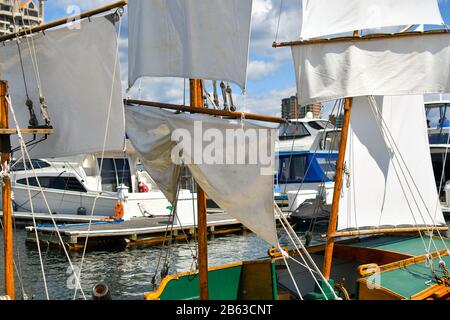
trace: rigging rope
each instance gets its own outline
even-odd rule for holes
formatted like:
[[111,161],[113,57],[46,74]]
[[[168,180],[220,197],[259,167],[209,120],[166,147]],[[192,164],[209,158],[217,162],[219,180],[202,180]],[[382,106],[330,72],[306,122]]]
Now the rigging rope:
[[[38,187],[42,196],[50,217],[54,226],[60,243],[65,254],[72,272],[73,272],[76,282],[77,286],[79,286],[84,299],[86,300],[86,297],[82,288],[81,289],[81,284],[75,270],[61,235],[60,231],[56,222],[54,218],[46,197],[45,193],[39,180],[37,174],[26,146],[24,143],[23,137],[20,132],[20,127],[18,122],[16,116],[12,103],[11,98],[8,96],[6,99],[11,113],[14,121],[15,126],[18,132],[19,139],[22,145],[23,155],[27,161],[29,161],[30,166]],[[33,229],[37,232],[36,228]]]
[[[119,55],[120,42],[117,40],[116,48],[116,52],[110,93],[108,111],[106,121],[105,133],[103,142],[99,172],[102,172],[103,168],[104,161],[106,149],[107,140],[109,131],[112,109],[114,90],[115,79],[117,74],[117,69],[119,61]],[[97,180],[97,194],[94,200],[92,208],[89,219],[88,230],[87,232],[80,264],[78,276],[80,279],[81,275],[83,266],[91,229],[97,202],[101,194],[100,190],[101,186],[100,176]],[[122,27],[122,21],[121,16],[123,12],[121,10],[117,10],[115,14],[119,22],[117,39],[119,39],[120,39]],[[75,300],[78,292],[78,288],[75,288],[73,300]],[[126,139],[124,136],[124,146]]]
[[[45,101],[45,97],[43,93],[41,80],[40,76],[39,67],[34,40],[31,29],[32,29],[31,22],[28,14],[28,21],[29,29],[25,27],[25,23],[23,23],[24,27],[25,38],[29,47],[30,55],[36,80],[39,96],[39,101],[41,113],[44,119],[46,126],[50,126],[51,121],[48,112],[48,107]],[[25,16],[24,18],[25,9],[22,12],[22,21],[24,22]],[[31,31],[27,34],[27,30]]]
[[[317,266],[317,265],[305,247],[303,243],[291,226],[288,221],[285,215],[283,215],[281,210],[275,202],[274,205],[275,210],[280,217],[280,221],[285,229],[289,237],[297,250],[297,251],[302,258],[305,264],[309,266],[307,262],[305,261],[301,252],[296,243],[297,242],[301,249],[304,253],[314,269],[310,271],[315,271],[322,279],[333,294],[336,300],[338,298],[333,288],[330,284],[328,280],[324,277],[321,271]],[[320,285],[318,286],[324,295],[325,295]],[[316,280],[314,276],[312,277]]]
[[[18,35],[16,37],[16,42],[18,49],[19,57],[24,84],[27,101],[25,103],[28,109],[30,115],[29,124],[32,127],[36,127],[39,125],[35,112],[34,113],[33,103],[29,96],[28,86],[27,83],[24,66],[23,61],[22,53],[20,45],[21,41]],[[16,33],[18,30],[15,20],[14,15],[13,9],[11,6],[11,11],[13,15],[13,23],[15,31]]]
[[[428,226],[414,195],[414,193],[408,180],[408,175],[422,202],[429,216],[433,219],[419,190],[413,178],[393,137],[378,107],[375,99],[373,96],[369,96],[369,102],[380,130],[388,138],[384,140],[387,151],[392,153],[397,162],[401,173],[408,189],[412,197],[419,214],[427,228],[429,232]],[[393,166],[403,193],[416,227],[420,227],[418,223],[412,208],[409,202],[408,197],[403,185],[394,161]],[[426,244],[421,231],[418,230],[422,242],[427,256],[427,261],[432,258],[430,249]],[[433,244],[436,250],[440,260],[442,260],[436,245],[433,240]],[[435,274],[433,263],[429,263],[430,270]],[[405,167],[407,172],[403,171],[403,166]],[[445,246],[445,242],[443,241]]]

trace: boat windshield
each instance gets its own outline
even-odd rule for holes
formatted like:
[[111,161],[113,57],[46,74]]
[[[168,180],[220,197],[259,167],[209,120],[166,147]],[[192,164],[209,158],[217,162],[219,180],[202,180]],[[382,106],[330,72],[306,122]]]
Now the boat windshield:
[[[127,159],[122,159],[106,158],[103,163],[103,167],[101,172],[102,184],[102,191],[117,192],[118,185],[124,184],[129,188],[129,192],[132,192],[131,173],[129,163]],[[101,159],[97,159],[100,168],[101,163]]]
[[309,136],[311,135],[303,123],[299,122],[293,122],[295,123],[291,123],[285,124],[281,126],[279,139],[281,140],[285,140],[296,139],[304,137]]
[[12,171],[19,171],[32,170],[32,168],[37,169],[42,169],[47,168],[52,166],[48,163],[42,160],[32,159],[31,162],[27,160],[24,165],[23,160],[13,161],[14,164],[12,166]]

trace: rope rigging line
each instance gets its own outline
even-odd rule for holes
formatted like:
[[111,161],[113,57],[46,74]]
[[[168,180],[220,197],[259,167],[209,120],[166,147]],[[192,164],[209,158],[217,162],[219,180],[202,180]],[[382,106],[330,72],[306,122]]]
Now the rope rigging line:
[[[19,57],[21,68],[21,70],[24,82],[24,86],[27,99],[26,103],[25,103],[28,109],[30,115],[29,124],[32,127],[36,127],[39,125],[33,106],[33,101],[30,99],[29,94],[28,88],[23,61],[22,53],[20,45],[21,41],[18,35],[16,35],[16,42],[18,49]],[[15,31],[19,31],[18,30],[14,17],[13,19],[13,23]],[[12,7],[11,10],[13,10]]]
[[[29,49],[34,72],[35,74],[36,80],[39,96],[39,102],[41,114],[44,119],[46,126],[50,126],[51,122],[50,117],[48,111],[48,107],[45,101],[45,97],[43,93],[41,80],[40,76],[39,67],[36,50],[34,42],[34,38],[31,30],[32,28],[30,19],[28,14],[28,22],[29,28],[26,27],[24,22],[25,20],[24,13],[25,15],[25,10],[22,10],[22,19],[24,27],[25,36]],[[27,35],[27,30],[31,31],[30,32],[28,37]]]
[[[378,114],[378,120],[381,121],[381,125],[380,130],[384,130],[383,132],[387,133],[388,139],[390,139],[389,143],[394,147],[393,152],[394,156],[397,156],[397,160],[404,177],[405,180],[408,180],[406,175],[404,173],[402,163],[404,167],[408,176],[412,182],[413,186],[418,194],[421,201],[426,210],[429,217],[434,221],[436,220],[432,217],[428,208],[412,175],[404,159],[402,154],[395,141],[387,125],[378,108],[375,100],[373,96],[370,96],[369,99],[372,109],[375,115],[376,117]],[[413,198],[425,224],[425,221],[414,196]],[[410,186],[407,182],[408,187],[410,188]],[[410,191],[413,195],[411,188]]]
[[[288,254],[288,258],[296,262],[308,270],[311,276],[316,284],[320,290],[326,301],[328,298],[319,283],[314,273],[314,270],[311,269],[295,243],[288,230],[284,224],[284,223],[281,218],[280,220],[281,224],[285,231],[288,236],[299,254],[304,264],[302,264],[298,261],[294,259],[289,255]],[[282,253],[283,256],[286,253]],[[281,248],[281,245],[278,246]]]
[[[288,172],[290,172],[290,169],[292,164],[294,148],[295,148],[295,140],[297,139],[293,139],[291,149],[291,154],[289,160],[289,162],[287,168]],[[295,198],[297,198],[300,192],[303,188],[305,183],[303,179],[297,191]],[[313,161],[310,161],[310,162],[305,172],[304,177],[306,177],[310,170],[311,170]],[[318,144],[315,149],[313,155],[313,159],[315,159],[319,150],[320,144]],[[287,188],[287,184],[288,180],[286,177],[285,179],[284,194],[286,194]],[[333,113],[339,101],[341,101],[342,100],[337,100],[333,108],[332,113]],[[292,211],[294,203],[294,201],[290,206],[288,210],[288,211]],[[327,128],[330,123],[331,123],[330,118],[327,122]],[[322,175],[323,181],[325,178],[325,172],[323,176]],[[331,148],[329,151],[329,155],[331,155]],[[278,181],[281,182],[283,181]]]
[[277,43],[278,41],[279,30],[280,28],[281,17],[283,9],[283,0],[280,0],[280,6],[278,19],[276,31],[275,38],[274,42]]
[[[117,40],[120,39],[122,28],[122,18],[123,11],[118,9],[115,14],[115,16],[119,23],[118,28],[116,51],[114,65],[114,69],[113,73],[110,93],[108,111],[106,121],[105,131],[100,162],[99,171],[101,173],[103,169],[107,140],[110,127],[114,90],[115,79],[117,74],[117,67],[119,63],[120,50],[120,42]],[[84,261],[89,239],[89,235],[92,228],[92,224],[97,203],[98,200],[101,194],[100,190],[101,186],[100,177],[98,177],[97,182],[97,194],[94,200],[92,208],[89,219],[88,229],[84,245],[83,252],[79,268],[78,276],[80,279],[83,268]],[[78,291],[78,287],[76,287],[74,293],[73,301],[77,296]]]
[[[443,160],[443,164],[441,176],[439,185],[438,194],[438,198],[436,202],[436,208],[435,206],[433,221],[435,221],[437,213],[438,208],[441,204],[440,205],[440,200],[439,198],[442,191],[444,181],[445,177],[445,171],[447,163],[448,154],[450,146],[450,135],[448,132],[447,134],[447,140],[445,150],[445,155]],[[441,118],[443,119],[446,115],[447,105],[445,105],[445,109],[443,114],[441,114]],[[429,248],[431,247],[432,235],[433,233],[430,234],[430,239]],[[446,247],[446,244],[443,238],[439,233],[441,240],[444,244]],[[447,247],[447,251],[448,255],[450,255],[450,251]],[[427,116],[428,114],[431,109],[427,112]],[[440,134],[441,136],[442,132],[442,130]],[[440,112],[442,112],[441,110],[440,108]],[[434,230],[432,229],[432,231],[436,231]]]
[[[22,144],[24,154],[23,155],[25,160],[29,161],[30,166],[34,177],[36,179],[37,185],[41,193],[54,227],[60,243],[67,259],[70,267],[74,275],[77,284],[80,288],[84,299],[86,300],[86,297],[82,288],[81,289],[81,284],[77,275],[70,257],[61,235],[60,231],[51,211],[47,198],[40,182],[28,151],[26,145],[22,142],[24,142],[23,137],[20,132],[21,129],[17,120],[13,105],[10,97],[8,96],[6,99],[11,113],[14,121],[15,126],[18,132],[19,140]],[[36,227],[35,229],[36,233],[37,231]]]
[[[328,150],[327,159],[327,169],[334,169],[334,173],[336,166],[332,167],[331,164],[331,155],[334,150],[333,149],[338,137],[337,131],[335,130]],[[319,211],[319,203],[317,200],[314,211],[315,218],[311,220],[310,227],[309,225],[308,231],[312,233],[314,232],[315,226],[317,222]],[[326,174],[324,171],[322,178],[321,184],[319,188],[318,195],[325,194],[326,198],[326,189],[325,184]],[[335,109],[338,104],[339,104],[338,108],[336,114],[337,115],[341,114],[343,107],[343,100],[339,100],[341,101],[340,105],[337,99],[330,114],[333,114]],[[328,126],[331,121],[326,124],[328,128]],[[324,132],[326,142],[326,131],[325,134]]]
[[[285,229],[291,241],[294,245],[298,253],[302,258],[305,264],[310,268],[311,268],[305,260],[299,248],[303,251],[313,268],[310,271],[318,274],[333,294],[336,300],[338,298],[329,282],[327,280],[323,275],[321,271],[305,247],[303,243],[295,231],[289,223],[285,215],[282,214],[281,210],[275,202],[274,204],[275,210],[280,216],[280,221]],[[320,285],[318,285],[323,294],[326,296],[323,291]],[[315,280],[316,282],[317,279],[311,274]]]
[[[381,132],[388,138],[384,140],[388,153],[391,150],[398,164],[401,174],[412,197],[419,214],[427,228],[428,232],[428,226],[414,195],[410,182],[408,181],[408,177],[405,173],[403,166],[406,167],[407,174],[412,181],[414,187],[427,211],[428,215],[432,218],[424,200],[408,168],[398,147],[393,138],[392,134],[384,120],[375,100],[373,96],[369,96],[369,101],[371,109],[374,114],[378,126]],[[413,211],[403,184],[402,185],[400,176],[394,162],[393,161],[393,166],[406,201],[416,227],[419,228],[419,225]],[[418,230],[422,242],[427,256],[427,261],[428,263],[432,256],[429,248],[426,244],[422,232]],[[429,266],[434,276],[435,274],[434,267],[432,261],[430,261]],[[438,249],[434,241],[433,244],[440,260],[442,259]]]

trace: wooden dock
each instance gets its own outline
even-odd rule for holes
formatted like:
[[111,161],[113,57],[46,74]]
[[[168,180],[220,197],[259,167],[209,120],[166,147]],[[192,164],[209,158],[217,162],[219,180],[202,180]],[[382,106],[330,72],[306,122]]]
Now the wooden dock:
[[[153,245],[160,244],[169,239],[177,241],[193,238],[197,229],[193,224],[187,225],[175,225],[171,228],[169,217],[143,218],[134,219],[120,223],[103,221],[93,221],[90,231],[88,223],[68,224],[62,224],[57,226],[66,247],[71,250],[76,250],[83,249],[87,237],[89,238],[88,245],[90,248],[95,247],[105,247],[114,248],[119,246],[128,247],[144,245]],[[239,232],[246,229],[239,221],[224,213],[215,213],[213,214],[208,214],[208,235],[216,235]],[[37,226],[37,230],[39,241],[52,247],[60,247],[61,244],[57,235],[55,226],[49,224]],[[27,243],[37,243],[34,227],[27,227]]]

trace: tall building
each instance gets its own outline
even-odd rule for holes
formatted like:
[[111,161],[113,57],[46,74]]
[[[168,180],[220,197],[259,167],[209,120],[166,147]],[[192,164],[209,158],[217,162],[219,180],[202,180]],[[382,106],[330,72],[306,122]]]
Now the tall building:
[[4,35],[16,32],[26,27],[31,27],[39,25],[43,22],[44,14],[44,0],[39,0],[39,6],[31,0],[21,1],[23,0],[0,0],[0,35]]
[[292,96],[289,98],[283,99],[282,102],[282,118],[287,119],[296,119],[300,117],[300,106],[298,105],[298,101],[296,96]]
[[292,119],[305,118],[310,111],[314,118],[321,118],[322,114],[322,105],[318,104],[311,105],[304,107],[299,106],[297,96],[293,96],[282,100],[282,117],[285,119]]
[[320,119],[322,116],[322,105],[320,104],[314,104],[312,105],[311,105],[303,107],[300,108],[300,118],[305,118],[309,112],[311,112],[314,119]]

